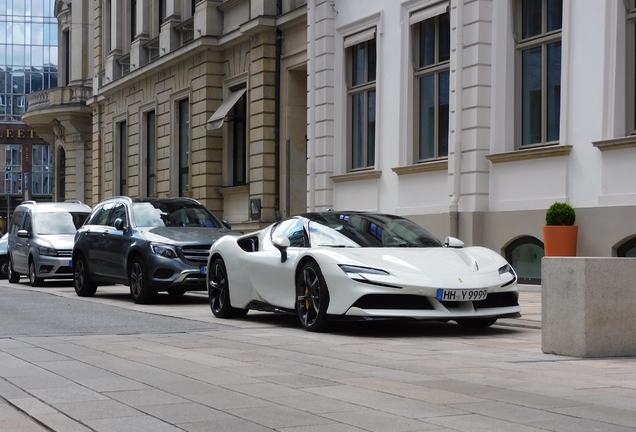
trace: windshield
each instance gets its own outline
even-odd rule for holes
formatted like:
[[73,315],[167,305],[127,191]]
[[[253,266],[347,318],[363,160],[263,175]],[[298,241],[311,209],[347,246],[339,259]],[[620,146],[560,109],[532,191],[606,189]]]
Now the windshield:
[[149,202],[135,202],[132,207],[134,223],[138,227],[200,227],[223,228],[222,223],[205,207],[192,201],[165,201],[157,200]]
[[74,234],[78,228],[82,226],[89,214],[87,213],[73,213],[61,211],[55,212],[35,213],[33,218],[35,231],[37,235],[49,235]]
[[441,242],[423,228],[411,221],[398,216],[378,214],[345,214],[335,213],[331,215],[322,215],[309,223],[309,235],[312,246],[361,247],[442,247]]

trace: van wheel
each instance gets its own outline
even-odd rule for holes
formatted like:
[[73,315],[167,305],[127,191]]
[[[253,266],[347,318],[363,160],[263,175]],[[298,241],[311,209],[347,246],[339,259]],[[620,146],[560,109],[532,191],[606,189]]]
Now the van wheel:
[[29,277],[30,285],[33,287],[38,287],[42,285],[43,279],[38,277],[37,277],[35,264],[33,259],[30,259],[29,264]]
[[19,283],[20,278],[20,274],[14,271],[11,258],[9,258],[8,271],[8,278],[9,282],[15,284],[15,283]]

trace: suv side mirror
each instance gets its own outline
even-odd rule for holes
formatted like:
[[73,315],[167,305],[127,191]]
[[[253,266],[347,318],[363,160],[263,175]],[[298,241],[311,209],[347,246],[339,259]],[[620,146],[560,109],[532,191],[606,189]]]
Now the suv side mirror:
[[29,232],[26,230],[20,230],[17,232],[17,236],[23,238],[29,238],[31,236]]
[[281,252],[281,262],[283,262],[284,263],[287,259],[287,248],[290,247],[290,243],[289,238],[281,236],[277,236],[272,239],[272,242],[275,247]]
[[124,231],[125,229],[124,223],[122,219],[121,218],[117,218],[114,222],[114,227],[116,230],[120,230]]
[[231,227],[229,223],[227,221],[223,220],[222,223],[225,228],[230,229],[231,229]]

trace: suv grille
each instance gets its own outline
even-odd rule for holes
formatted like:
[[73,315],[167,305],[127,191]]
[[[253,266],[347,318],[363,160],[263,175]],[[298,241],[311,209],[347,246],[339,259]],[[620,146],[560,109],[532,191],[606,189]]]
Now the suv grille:
[[180,248],[181,253],[184,259],[202,264],[207,263],[209,252],[211,245],[187,245]]

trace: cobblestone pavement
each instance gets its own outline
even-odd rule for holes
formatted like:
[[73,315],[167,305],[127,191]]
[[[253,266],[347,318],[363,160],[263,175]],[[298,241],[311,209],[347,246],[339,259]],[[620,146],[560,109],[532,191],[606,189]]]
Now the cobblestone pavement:
[[[53,431],[310,431],[536,431],[631,431],[636,430],[636,358],[583,359],[543,354],[540,347],[541,293],[531,287],[521,292],[522,319],[503,320],[487,330],[467,330],[451,323],[370,323],[347,325],[325,334],[306,333],[293,317],[256,313],[239,320],[225,320],[219,330],[158,334],[103,335],[0,338],[0,410],[0,430],[42,430],[33,418]],[[85,299],[141,311],[217,323],[204,300],[178,306],[164,300],[155,305],[134,305],[124,287],[101,287],[95,298]],[[72,287],[44,288],[37,290],[75,298]],[[24,428],[13,428],[18,421],[24,423]],[[33,289],[21,284],[15,289]]]

